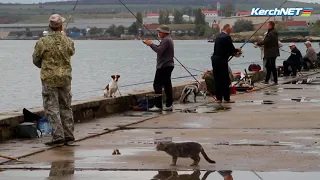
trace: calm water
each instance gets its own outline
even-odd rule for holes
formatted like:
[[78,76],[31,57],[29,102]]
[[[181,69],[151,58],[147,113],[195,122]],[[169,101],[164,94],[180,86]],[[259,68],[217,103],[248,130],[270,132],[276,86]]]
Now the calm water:
[[[120,74],[119,86],[151,81],[153,80],[155,71],[156,55],[150,48],[138,41],[75,41],[76,53],[72,58],[73,72],[73,80],[72,84],[73,100],[81,100],[103,95],[103,89],[111,80],[111,74]],[[1,41],[0,48],[0,89],[1,93],[0,100],[0,112],[11,110],[16,110],[33,107],[42,106],[40,75],[39,69],[34,66],[32,62],[32,55],[34,46],[37,41]],[[179,61],[187,67],[203,71],[211,68],[210,56],[214,45],[204,40],[199,41],[175,41],[175,54]],[[244,53],[244,57],[238,58],[234,58],[230,63],[233,71],[242,71],[246,68],[247,69],[250,62],[255,62],[260,60],[260,51],[251,44],[247,44],[243,49]],[[177,65],[173,72],[173,77],[179,77],[189,75],[182,67]],[[152,87],[152,83],[149,84],[125,87],[120,88],[121,91],[125,91],[144,88],[148,87]],[[281,56],[277,63],[282,64],[283,59],[287,58],[289,54],[285,52],[281,52]],[[306,49],[303,44],[297,44],[298,47],[304,55]],[[194,75],[201,75],[201,72],[189,69]],[[172,82],[188,80],[192,80],[192,78],[176,79]],[[284,44],[284,49],[289,51],[288,44]],[[237,48],[242,45],[234,43]],[[318,44],[314,44],[314,47],[319,48]]]

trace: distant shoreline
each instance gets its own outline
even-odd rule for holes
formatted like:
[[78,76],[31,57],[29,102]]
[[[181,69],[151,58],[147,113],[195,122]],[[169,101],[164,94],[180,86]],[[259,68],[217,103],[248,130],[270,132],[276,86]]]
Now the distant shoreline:
[[[140,40],[140,39],[133,37],[118,38],[116,37],[74,37],[71,39],[76,40]],[[315,39],[296,37],[286,37],[278,39],[282,42],[287,43],[293,42],[296,43],[309,41],[312,42],[320,42],[320,37],[319,39]],[[206,41],[209,43],[214,43],[214,39],[210,39],[202,37],[183,36],[179,37],[175,36],[174,35],[173,40],[201,40]],[[39,37],[9,37],[5,38],[0,38],[0,40],[38,40],[41,38]],[[233,42],[236,43],[244,43],[247,39],[244,37],[233,37]],[[141,36],[141,39],[148,39],[153,40],[154,38],[150,36]],[[253,43],[261,39],[257,37],[254,37],[251,40]]]

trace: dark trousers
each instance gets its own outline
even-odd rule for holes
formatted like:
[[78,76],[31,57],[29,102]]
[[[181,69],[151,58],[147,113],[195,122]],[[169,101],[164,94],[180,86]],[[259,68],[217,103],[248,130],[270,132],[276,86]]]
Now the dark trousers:
[[212,59],[213,74],[215,82],[216,95],[216,99],[219,101],[222,101],[222,97],[225,101],[230,101],[230,87],[229,87],[231,83],[229,75],[228,62],[228,57],[211,56],[211,61]]
[[[296,63],[288,61],[284,61],[283,63],[284,69],[284,76],[289,76],[291,73],[292,72],[293,76],[296,76],[297,72],[297,68],[298,70],[300,65]],[[292,70],[291,72],[288,70],[288,68],[290,65]]]
[[[156,72],[153,85],[155,93],[158,94],[162,94],[162,89],[164,86],[164,89],[166,97],[166,107],[168,107],[172,106],[173,103],[172,90],[171,75],[174,68],[175,67],[163,67],[165,68],[157,69]],[[159,108],[162,108],[162,97],[156,97],[155,100],[155,106]]]
[[276,57],[272,57],[270,58],[266,58],[267,60],[266,65],[267,71],[267,73],[266,77],[265,82],[269,82],[271,74],[272,71],[273,75],[274,81],[276,84],[278,81],[277,71],[276,66]]
[[[310,70],[308,69],[313,67],[313,64],[309,58],[302,58],[302,60],[303,66],[305,70]],[[309,62],[310,66],[309,68],[308,64]]]

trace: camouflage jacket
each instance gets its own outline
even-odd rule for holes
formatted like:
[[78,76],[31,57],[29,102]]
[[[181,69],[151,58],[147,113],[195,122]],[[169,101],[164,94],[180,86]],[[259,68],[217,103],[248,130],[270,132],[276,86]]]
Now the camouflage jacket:
[[60,32],[53,32],[47,36],[43,37],[39,40],[37,42],[34,48],[33,58],[33,62],[35,66],[41,68],[41,79],[42,83],[48,86],[53,87],[61,87],[71,85],[72,76],[71,57],[75,52],[74,43],[72,39],[65,36]]

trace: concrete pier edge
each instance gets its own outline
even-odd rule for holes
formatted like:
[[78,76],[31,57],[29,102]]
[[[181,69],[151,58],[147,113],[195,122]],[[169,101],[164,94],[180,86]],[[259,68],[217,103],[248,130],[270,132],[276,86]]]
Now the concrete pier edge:
[[[92,98],[85,100],[77,100],[72,102],[72,107],[74,118],[75,123],[85,122],[115,114],[129,110],[135,101],[133,95],[137,98],[144,98],[146,94],[154,93],[153,89],[149,88],[123,93],[121,97],[119,96],[115,98],[104,98],[103,96],[99,97]],[[23,113],[21,108],[21,110],[12,111],[3,113],[0,113],[0,143],[6,140],[8,140],[14,137],[14,131],[16,127],[24,121]],[[173,99],[178,100],[184,87],[191,84],[195,85],[198,84],[194,81],[186,81],[182,82],[173,84]],[[44,112],[42,107],[36,107],[34,108],[26,108],[30,111],[43,117],[45,116]],[[199,81],[204,85],[205,85],[204,81]]]
[[[176,112],[172,112],[172,113],[165,114],[157,116],[147,118],[137,122],[128,124],[122,126],[111,130],[107,130],[101,133],[96,134],[84,137],[85,138],[77,139],[75,142],[83,141],[84,140],[95,137],[114,132],[125,129],[128,126],[141,123],[149,120],[174,113]],[[176,92],[174,94],[175,99],[178,99],[182,90],[183,89],[185,85],[192,84],[197,84],[194,82],[184,82],[182,83],[178,83],[174,86],[175,88],[174,89]],[[31,153],[20,156],[15,158],[19,159],[23,158],[39,153],[49,150],[59,147],[63,146],[65,145],[59,145],[57,146],[49,147],[38,150]],[[294,78],[288,80],[282,83],[283,84],[289,83],[293,81],[299,80],[299,79],[314,75],[319,73],[320,72],[315,72],[313,73],[312,73]],[[140,90],[140,93],[136,93],[135,95],[141,95],[143,96],[145,94],[151,93],[154,91],[145,92],[141,92]],[[273,85],[269,85],[259,88],[257,88],[256,91],[259,91],[268,87],[272,86]],[[8,160],[0,163],[0,165],[1,165],[9,162],[13,160]],[[244,93],[238,93],[235,95],[239,95]],[[132,96],[132,94],[128,95],[123,95],[126,96]],[[204,103],[207,104],[211,103],[211,101],[208,103]],[[107,100],[112,100],[110,99],[104,99]],[[40,112],[37,113],[41,113],[41,110]],[[19,118],[19,117],[20,116],[16,117]]]

